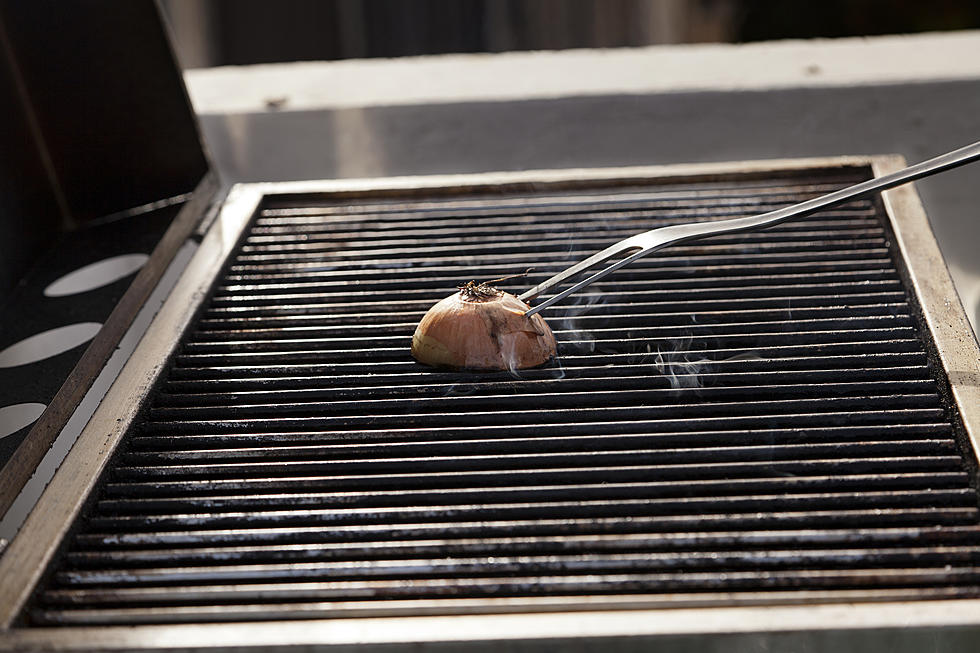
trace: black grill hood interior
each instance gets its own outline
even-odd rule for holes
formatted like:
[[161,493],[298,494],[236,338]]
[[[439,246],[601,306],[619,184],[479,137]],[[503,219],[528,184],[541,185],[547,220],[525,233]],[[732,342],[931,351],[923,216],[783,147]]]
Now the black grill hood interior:
[[[0,351],[51,330],[82,324],[107,327],[86,346],[76,346],[28,365],[0,366],[2,406],[47,406],[39,420],[0,439],[0,513],[5,512],[86,390],[93,371],[103,366],[115,347],[114,335],[125,329],[188,231],[183,225],[170,229],[198,186],[201,196],[215,193],[216,186],[187,94],[156,4],[149,0],[97,2],[40,2],[0,3],[0,174]],[[56,280],[86,266],[121,256],[148,256],[156,250],[155,264],[87,292],[49,296],[45,289]]]

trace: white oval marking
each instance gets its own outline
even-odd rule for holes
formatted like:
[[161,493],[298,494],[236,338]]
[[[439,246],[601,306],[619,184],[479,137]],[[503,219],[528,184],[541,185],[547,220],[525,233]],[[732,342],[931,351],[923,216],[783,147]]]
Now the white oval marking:
[[45,404],[37,403],[22,403],[0,407],[0,439],[10,435],[31,424],[37,420],[46,408]]
[[70,295],[88,291],[104,286],[129,275],[137,271],[145,264],[149,257],[145,254],[128,254],[109,258],[87,265],[65,275],[48,285],[43,292],[45,296],[54,297]]
[[31,336],[9,346],[0,352],[0,368],[7,368],[36,362],[67,351],[90,340],[101,329],[101,324],[92,322],[83,322],[56,328]]

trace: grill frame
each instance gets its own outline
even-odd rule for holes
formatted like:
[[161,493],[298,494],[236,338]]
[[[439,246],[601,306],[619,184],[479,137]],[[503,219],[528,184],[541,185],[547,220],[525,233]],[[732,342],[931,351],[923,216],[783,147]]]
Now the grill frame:
[[[174,290],[16,538],[0,561],[0,624],[4,628],[0,648],[45,643],[53,648],[91,647],[92,641],[78,636],[91,628],[18,628],[13,624],[97,483],[100,474],[161,374],[182,332],[190,324],[246,225],[267,196],[330,199],[378,199],[391,196],[581,189],[590,187],[725,180],[837,167],[869,167],[878,176],[905,166],[901,156],[829,158],[559,171],[538,171],[358,180],[246,184],[235,186],[213,220],[198,229],[205,237]],[[883,595],[883,603],[722,607],[670,610],[670,616],[649,608],[656,602],[635,596],[602,598],[576,610],[603,610],[599,612],[570,612],[562,598],[541,601],[540,612],[552,612],[542,621],[539,614],[430,616],[373,619],[369,628],[363,617],[307,621],[291,626],[280,622],[192,626],[140,626],[114,630],[105,647],[133,647],[172,640],[169,633],[196,632],[206,641],[234,646],[259,644],[263,633],[293,633],[275,642],[334,644],[365,642],[447,641],[550,638],[573,632],[583,636],[658,636],[718,632],[833,631],[868,628],[899,628],[907,626],[967,625],[980,631],[980,600],[890,601]],[[907,185],[883,194],[883,201],[908,283],[936,347],[935,355],[948,376],[951,404],[956,405],[975,458],[980,450],[980,353],[913,187]],[[705,624],[705,610],[710,611],[712,626]],[[254,630],[255,638],[241,636]]]

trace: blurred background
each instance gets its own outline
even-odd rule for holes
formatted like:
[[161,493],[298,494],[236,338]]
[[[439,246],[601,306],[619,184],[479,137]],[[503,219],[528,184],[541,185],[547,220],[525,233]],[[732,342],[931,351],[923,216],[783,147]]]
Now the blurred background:
[[817,2],[762,0],[282,0],[163,0],[163,6],[172,27],[181,65],[188,68],[280,62],[426,55],[431,54],[626,47],[664,44],[760,41],[791,38],[827,38],[980,28],[980,3],[976,0],[933,0],[926,2],[895,0],[824,0]]

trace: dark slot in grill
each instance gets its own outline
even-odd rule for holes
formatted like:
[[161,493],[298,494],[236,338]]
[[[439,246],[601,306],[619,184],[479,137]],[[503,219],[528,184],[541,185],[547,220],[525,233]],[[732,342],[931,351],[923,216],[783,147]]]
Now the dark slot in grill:
[[865,170],[831,169],[776,177],[570,192],[325,202],[314,197],[266,198],[138,421],[126,436],[95,495],[24,615],[30,624],[182,622],[573,607],[613,602],[667,605],[980,597],[980,525],[968,461],[957,443],[958,428],[892,252],[883,212],[874,201],[857,202],[761,233],[730,235],[676,247],[636,263],[545,315],[559,338],[559,361],[517,373],[471,374],[420,367],[407,354],[412,331],[426,309],[460,283],[534,269],[521,285],[530,286],[570,263],[631,233],[670,223],[747,215],[793,203],[867,177]]

